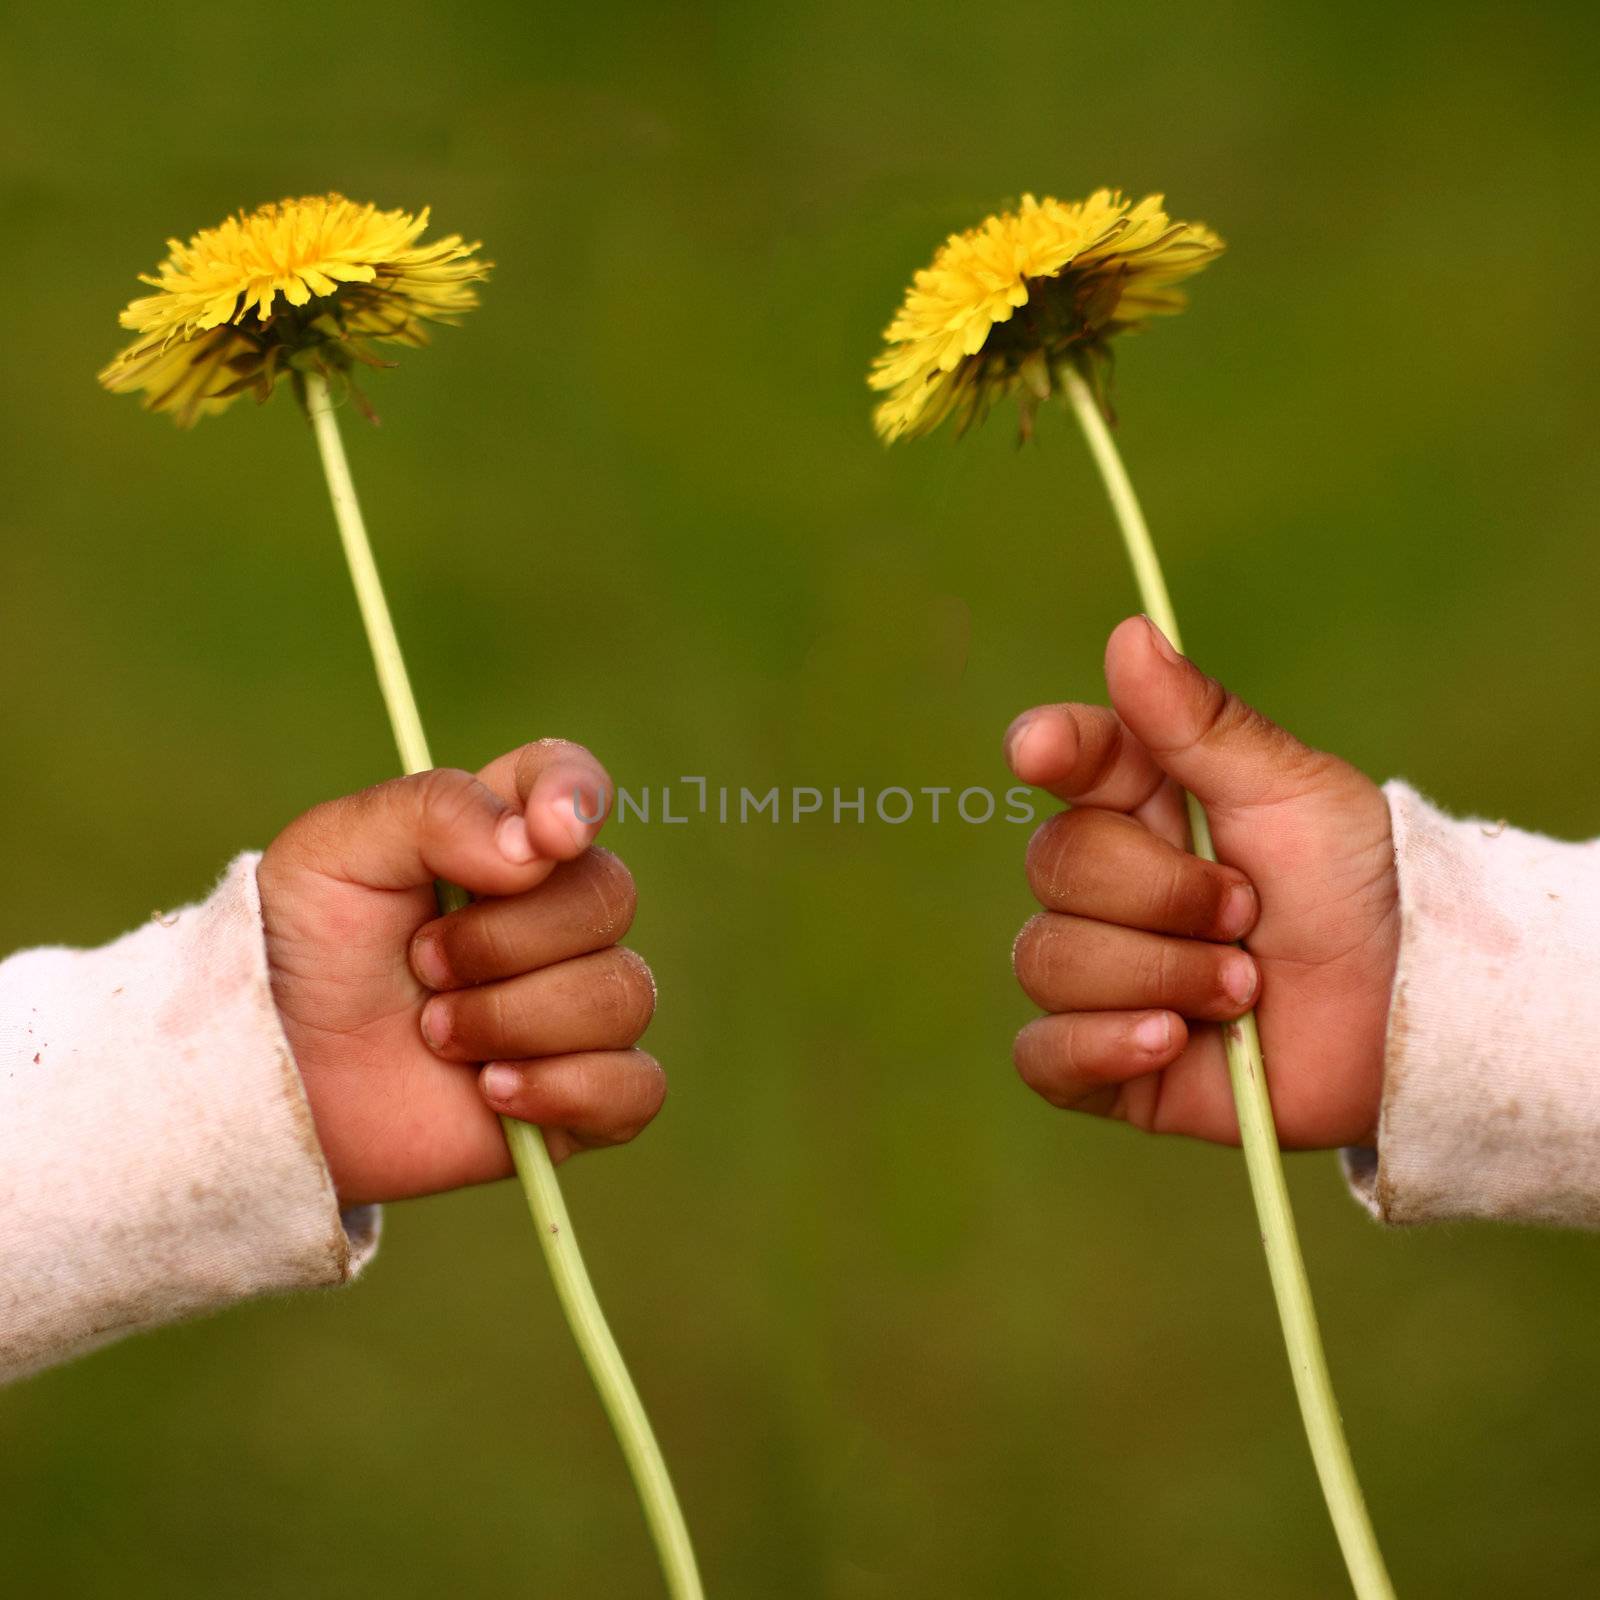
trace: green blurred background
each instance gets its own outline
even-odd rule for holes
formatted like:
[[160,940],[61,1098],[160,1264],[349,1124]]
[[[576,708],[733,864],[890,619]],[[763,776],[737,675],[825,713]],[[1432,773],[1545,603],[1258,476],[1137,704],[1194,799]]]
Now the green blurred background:
[[[1009,424],[884,452],[871,436],[863,371],[908,276],[941,237],[1021,190],[1160,189],[1231,242],[1185,316],[1122,348],[1122,436],[1197,656],[1299,732],[1457,807],[1574,835],[1596,832],[1595,504],[1597,36],[1591,7],[887,5],[306,6],[227,12],[148,1],[12,9],[0,54],[4,739],[2,947],[101,940],[203,890],[226,860],[314,802],[385,777],[394,763],[306,429],[286,394],[182,433],[95,387],[121,305],[173,235],[271,197],[335,187],[482,237],[499,266],[478,314],[370,385],[385,425],[350,431],[354,463],[440,757],[465,765],[543,733],[588,741],[624,783],[1004,785],[998,738],[1011,715],[1039,699],[1097,696],[1103,636],[1136,603],[1100,493],[1064,414],[1019,454]],[[1015,1081],[1008,1041],[1031,1010],[1008,976],[1009,939],[1027,912],[1020,827],[811,825],[616,829],[644,895],[635,937],[663,989],[652,1043],[673,1076],[668,1112],[638,1146],[565,1169],[594,1272],[672,1461],[717,1596],[1336,1596],[1342,1574],[1305,1456],[1238,1157],[1051,1113]],[[653,1595],[657,1583],[625,1473],[559,1318],[516,1192],[508,1186],[391,1209],[384,1251],[362,1284],[139,1338],[0,1395],[0,1563],[17,1595]],[[1594,1241],[1487,1227],[1387,1236],[1347,1200],[1331,1156],[1293,1158],[1290,1175],[1350,1434],[1402,1594],[1592,1593],[1600,1552]]]

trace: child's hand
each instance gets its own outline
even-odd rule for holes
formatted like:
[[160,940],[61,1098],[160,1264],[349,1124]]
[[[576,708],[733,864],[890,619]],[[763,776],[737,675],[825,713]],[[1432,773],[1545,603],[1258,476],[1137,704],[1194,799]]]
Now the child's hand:
[[[1014,1051],[1023,1080],[1054,1104],[1127,1120],[1143,1129],[1236,1143],[1238,1132],[1218,1024],[1256,1006],[1280,1140],[1288,1148],[1368,1143],[1377,1124],[1386,1022],[1398,948],[1397,888],[1387,803],[1376,785],[1345,762],[1306,747],[1201,674],[1143,617],[1117,627],[1107,648],[1106,673],[1112,708],[1064,704],[1024,713],[1007,731],[1007,755],[1016,776],[1074,804],[1038,829],[1027,852],[1030,886],[1046,910],[1025,925],[1014,950],[1015,971],[1029,996],[1052,1014],[1023,1028]],[[1205,803],[1222,867],[1189,856],[1181,784]],[[1227,942],[1248,935],[1248,957]]]
[[[443,769],[386,783],[303,814],[274,841],[258,866],[273,990],[341,1203],[395,1199],[497,1178],[512,1171],[496,1112],[541,1125],[557,1160],[578,1148],[626,1141],[652,1120],[663,1100],[666,1082],[654,1059],[633,1047],[654,1012],[654,983],[642,959],[617,945],[632,920],[636,900],[630,873],[615,856],[589,847],[599,825],[578,818],[599,812],[612,787],[603,769],[582,747],[550,739],[504,755],[476,776]],[[440,918],[433,895],[437,877],[484,897],[472,906]]]

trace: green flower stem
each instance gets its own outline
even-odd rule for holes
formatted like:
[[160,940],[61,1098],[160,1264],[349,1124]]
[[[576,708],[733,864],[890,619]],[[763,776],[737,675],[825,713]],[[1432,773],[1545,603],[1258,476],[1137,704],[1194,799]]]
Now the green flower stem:
[[[703,1593],[689,1536],[660,1449],[589,1279],[542,1134],[538,1129],[507,1117],[502,1124],[560,1303],[632,1473],[672,1600],[702,1600]],[[404,768],[409,773],[428,770],[433,764],[349,471],[328,386],[318,373],[305,375],[305,399],[383,697]],[[454,885],[440,885],[440,902],[447,911],[465,904],[468,896]]]
[[[1394,1594],[1361,1492],[1334,1395],[1285,1182],[1254,1012],[1225,1027],[1226,1053],[1248,1175],[1304,1427],[1330,1515],[1355,1594],[1362,1600],[1393,1600]],[[1145,609],[1177,650],[1183,650],[1178,625],[1150,534],[1120,455],[1090,388],[1077,372],[1065,374],[1066,392],[1107,489],[1130,558]],[[1185,795],[1195,854],[1216,861],[1206,812],[1193,795]]]

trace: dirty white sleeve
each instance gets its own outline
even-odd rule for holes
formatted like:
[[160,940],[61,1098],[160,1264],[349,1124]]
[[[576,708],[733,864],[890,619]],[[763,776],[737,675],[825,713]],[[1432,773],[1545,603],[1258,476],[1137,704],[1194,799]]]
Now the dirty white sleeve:
[[37,949],[0,962],[0,1382],[57,1363],[116,1338],[261,1294],[343,1282],[359,1271],[376,1247],[379,1214],[371,1207],[340,1214],[298,1074],[270,993],[253,856],[235,860],[208,901],[158,919],[99,950]]
[[1600,1072],[1593,1019],[1600,1008],[1600,841],[1568,843],[1481,820],[1454,821],[1402,782],[1385,786],[1392,816],[1400,895],[1401,943],[1388,1027],[1377,1147],[1344,1152],[1345,1169],[1357,1198],[1380,1220],[1405,1225],[1460,1217],[1600,1228]]

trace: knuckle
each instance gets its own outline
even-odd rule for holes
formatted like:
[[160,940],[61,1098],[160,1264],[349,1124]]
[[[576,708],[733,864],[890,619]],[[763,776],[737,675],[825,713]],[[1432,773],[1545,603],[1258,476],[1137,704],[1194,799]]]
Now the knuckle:
[[1097,743],[1090,741],[1092,753],[1082,772],[1074,775],[1081,792],[1088,795],[1108,782],[1124,758],[1127,745],[1127,731],[1119,719],[1111,718],[1102,739]]
[[1206,740],[1223,737],[1239,725],[1241,714],[1247,711],[1242,702],[1213,677],[1202,676],[1198,685],[1195,712],[1197,739]]
[[1042,1093],[1037,1066],[1038,1056],[1028,1028],[1024,1028],[1015,1037],[1012,1049],[1012,1058],[1015,1070],[1026,1087],[1035,1092]]
[[1046,1006],[1044,995],[1049,967],[1049,950],[1054,938],[1054,914],[1042,911],[1025,923],[1014,942],[1012,954],[1013,972],[1024,991],[1037,1005]]
[[1069,891],[1072,878],[1072,869],[1084,852],[1088,813],[1070,808],[1047,819],[1030,838],[1026,859],[1030,886],[1039,898],[1059,896]]
[[660,1112],[667,1096],[667,1080],[664,1072],[654,1057],[641,1052],[637,1067],[637,1083],[635,1103],[629,1114],[622,1121],[618,1129],[618,1143],[629,1143],[650,1124]]
[[1150,907],[1153,917],[1166,929],[1175,934],[1195,937],[1205,934],[1214,926],[1230,884],[1213,866],[1183,852],[1164,853],[1160,866],[1154,869],[1150,890]]
[[1034,830],[1028,841],[1025,857],[1030,872],[1058,847],[1056,843],[1060,833],[1063,820],[1073,813],[1064,810],[1050,816]]
[[1075,1046],[1075,1028],[1066,1021],[1054,1021],[1050,1025],[1030,1024],[1017,1035],[1013,1047],[1013,1061],[1019,1077],[1026,1087],[1058,1109],[1069,1109],[1082,1095],[1085,1074]]
[[593,848],[581,859],[583,876],[593,897],[593,925],[595,932],[615,942],[625,936],[633,921],[637,905],[637,889],[631,872],[619,857],[603,849]]
[[1274,741],[1277,767],[1281,777],[1281,787],[1287,797],[1302,793],[1325,780],[1337,763],[1338,759],[1304,744],[1292,734],[1262,717],[1262,721]]
[[514,769],[518,775],[520,787],[526,792],[541,772],[563,761],[598,764],[591,752],[583,745],[558,737],[546,737],[523,745],[515,752]]
[[280,830],[267,847],[258,868],[258,874],[269,878],[281,868],[286,871],[302,860],[315,861],[322,852],[319,847],[326,839],[330,831],[325,813],[332,803],[324,803],[302,813]]
[[492,902],[481,908],[472,908],[473,913],[454,918],[447,924],[446,960],[452,969],[473,975],[509,976],[521,970],[525,964],[515,946],[504,918],[495,914],[497,909]]
[[576,755],[591,758],[591,752],[581,744],[558,736],[547,736],[534,741],[523,747],[525,751],[537,752],[544,756],[557,755]]
[[1183,971],[1183,951],[1173,940],[1158,938],[1151,941],[1139,958],[1141,991],[1159,1000],[1174,997],[1181,986]]
[[454,1032],[461,1034],[460,1042],[473,1047],[476,1053],[490,1056],[501,1053],[497,1047],[503,1041],[509,1040],[514,1030],[513,1001],[512,992],[504,985],[496,985],[460,992],[451,1001],[457,1019]]
[[1164,925],[1185,928],[1196,921],[1194,885],[1188,867],[1188,859],[1175,855],[1164,859],[1154,872],[1150,887],[1151,907],[1157,919]]
[[370,808],[381,800],[383,786],[379,785],[347,798],[324,802],[313,807],[293,820],[272,841],[262,859],[261,870],[270,877],[280,870],[285,874],[303,867],[318,872],[335,871],[348,853],[348,842],[353,828],[360,826]]
[[1267,754],[1282,797],[1297,792],[1325,775],[1331,758],[1307,745],[1255,708],[1208,677],[1203,694],[1198,742],[1219,743],[1247,740]]
[[406,781],[414,783],[419,816],[423,829],[429,832],[446,831],[454,827],[470,807],[475,783],[471,775],[459,769],[435,768]]
[[[1031,1090],[1048,1098],[1049,1074],[1045,1071],[1048,1055],[1035,1024],[1030,1024],[1019,1031],[1014,1041],[1012,1055],[1015,1068],[1023,1083]],[[1060,1059],[1059,1050],[1055,1055]]]
[[632,1040],[643,1034],[653,1017],[656,1008],[657,992],[652,972],[644,959],[631,950],[618,949],[608,967],[607,1001],[612,1019],[620,1033]]

